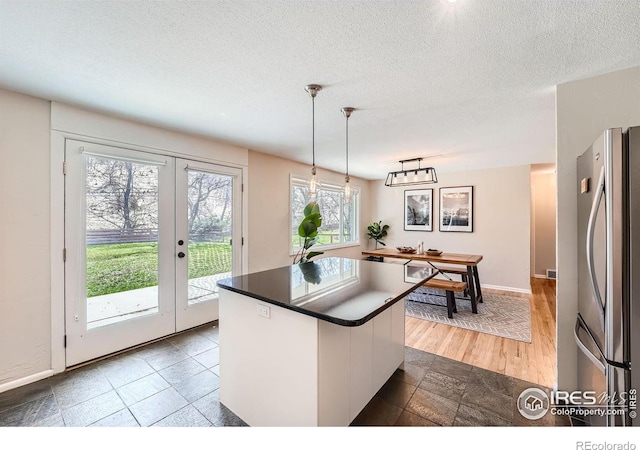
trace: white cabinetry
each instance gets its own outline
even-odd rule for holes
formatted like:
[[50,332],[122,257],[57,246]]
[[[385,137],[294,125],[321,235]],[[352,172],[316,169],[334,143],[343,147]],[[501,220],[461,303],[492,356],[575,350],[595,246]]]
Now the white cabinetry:
[[[220,401],[251,426],[348,426],[404,361],[404,299],[400,300],[361,326],[346,327],[248,297],[225,289],[220,289]],[[265,317],[259,305],[267,305],[270,318]]]

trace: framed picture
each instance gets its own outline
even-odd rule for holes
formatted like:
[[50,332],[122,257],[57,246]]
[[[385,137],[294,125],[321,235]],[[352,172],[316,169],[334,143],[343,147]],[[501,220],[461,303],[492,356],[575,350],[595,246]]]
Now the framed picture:
[[432,274],[432,268],[425,266],[416,266],[408,264],[404,264],[404,281],[408,283],[412,283],[414,284],[420,282]]
[[445,232],[473,232],[473,186],[465,186],[463,187],[451,187],[439,189],[440,195],[439,210],[440,208],[439,226],[439,230]]
[[432,223],[433,209],[433,189],[424,189],[422,190],[408,190],[404,191],[405,196],[404,201],[405,218],[404,223],[404,230],[409,231],[433,231]]

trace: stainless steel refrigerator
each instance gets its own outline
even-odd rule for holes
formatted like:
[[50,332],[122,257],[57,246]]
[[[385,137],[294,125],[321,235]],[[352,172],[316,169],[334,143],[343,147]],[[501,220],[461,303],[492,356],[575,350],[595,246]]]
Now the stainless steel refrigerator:
[[640,126],[624,130],[619,128],[606,130],[577,160],[578,222],[578,313],[575,329],[575,338],[578,345],[578,388],[582,391],[596,392],[598,403],[595,408],[586,400],[581,403],[591,410],[600,409],[607,412],[602,415],[587,414],[582,417],[587,424],[599,426],[627,426],[640,424],[633,403],[634,389],[640,388],[640,296],[640,185]]

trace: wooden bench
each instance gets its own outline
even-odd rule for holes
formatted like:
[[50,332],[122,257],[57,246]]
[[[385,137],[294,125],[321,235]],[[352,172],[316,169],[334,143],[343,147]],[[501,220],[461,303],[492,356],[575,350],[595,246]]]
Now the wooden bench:
[[438,279],[434,279],[428,280],[423,286],[446,291],[447,312],[449,318],[453,318],[453,313],[457,311],[455,300],[455,292],[464,292],[467,288],[467,282],[462,282]]
[[[462,268],[456,267],[447,267],[437,266],[439,270],[443,273],[453,274],[460,275],[463,282],[468,283],[468,272],[466,267]],[[463,293],[464,297],[469,295],[468,290],[468,284]]]

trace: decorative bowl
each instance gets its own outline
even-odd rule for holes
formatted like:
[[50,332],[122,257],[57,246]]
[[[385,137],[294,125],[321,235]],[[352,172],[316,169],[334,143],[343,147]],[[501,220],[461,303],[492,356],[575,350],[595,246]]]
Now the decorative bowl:
[[426,252],[427,255],[430,256],[438,256],[442,254],[442,251],[440,250],[432,249],[428,249]]
[[395,248],[401,253],[416,253],[416,248],[410,247],[405,247],[399,246]]

